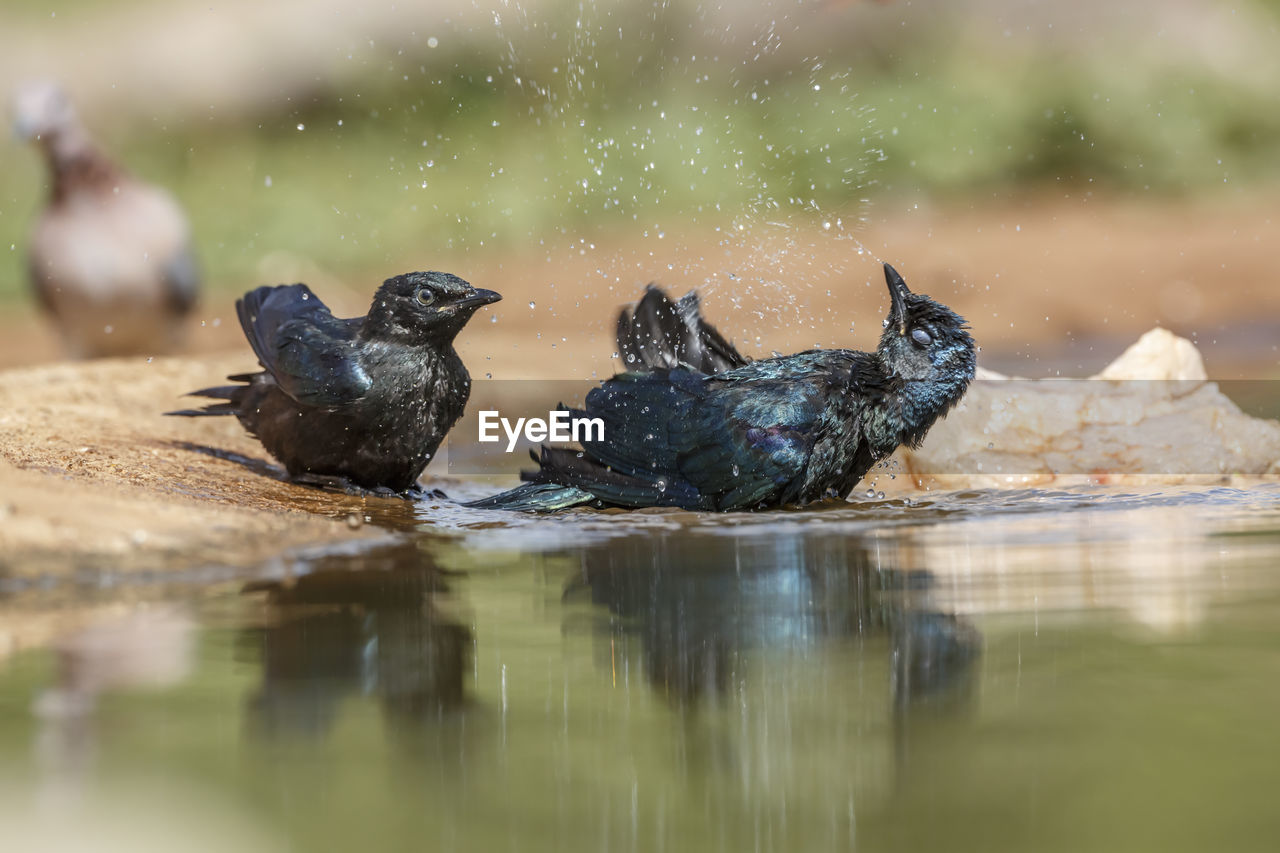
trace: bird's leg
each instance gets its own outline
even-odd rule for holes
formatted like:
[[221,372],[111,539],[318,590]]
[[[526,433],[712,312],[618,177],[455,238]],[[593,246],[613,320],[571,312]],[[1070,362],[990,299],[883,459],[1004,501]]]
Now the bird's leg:
[[339,475],[329,475],[308,472],[289,476],[290,481],[296,484],[344,494],[357,497],[371,496],[394,496],[398,494],[391,490],[383,488],[371,490],[358,485],[346,477]]
[[426,488],[416,483],[399,495],[405,499],[418,501],[434,499],[447,499],[447,495],[443,490],[436,488]]
[[427,489],[416,483],[404,491],[396,491],[388,487],[382,486],[367,488],[357,484],[345,476],[321,474],[309,472],[291,476],[290,481],[296,484],[318,488],[327,491],[336,492],[356,497],[374,497],[397,498],[412,501],[446,498],[445,493],[438,489]]

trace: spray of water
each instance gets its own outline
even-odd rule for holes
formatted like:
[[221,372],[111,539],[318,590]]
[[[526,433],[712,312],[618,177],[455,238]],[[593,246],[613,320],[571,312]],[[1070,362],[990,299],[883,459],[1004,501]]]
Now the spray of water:
[[[711,35],[717,49],[706,50],[708,21],[701,11],[659,0],[643,6],[579,2],[564,21],[535,12],[517,0],[500,0],[490,18],[504,60],[492,79],[519,94],[536,126],[551,128],[560,144],[543,155],[544,178],[540,189],[554,204],[593,220],[626,223],[642,248],[634,252],[600,252],[597,275],[626,299],[646,270],[664,261],[672,288],[728,289],[737,323],[753,331],[782,322],[802,323],[797,297],[803,290],[840,287],[850,274],[839,258],[853,262],[869,252],[857,238],[870,204],[866,194],[875,164],[884,159],[872,110],[859,103],[853,74],[831,57],[814,56],[797,67],[780,67],[775,56],[795,26],[793,16],[815,12],[796,2],[762,23],[729,24]],[[562,240],[546,242],[548,258],[596,253],[595,241],[561,227]],[[805,126],[809,110],[835,111],[837,132],[819,137]],[[705,258],[707,232],[714,233],[724,264]],[[848,252],[832,252],[831,241],[848,244]],[[830,210],[820,199],[842,199]],[[680,235],[692,231],[701,239],[687,241]],[[485,189],[493,204],[497,185]]]

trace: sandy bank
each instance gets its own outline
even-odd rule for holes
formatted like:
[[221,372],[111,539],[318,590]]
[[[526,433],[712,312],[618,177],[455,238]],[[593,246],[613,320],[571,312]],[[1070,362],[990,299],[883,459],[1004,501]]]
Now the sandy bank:
[[232,419],[175,419],[162,416],[187,391],[253,365],[243,354],[192,359],[132,359],[20,369],[0,373],[0,576],[30,576],[56,571],[178,570],[202,565],[249,566],[288,549],[375,535],[352,521],[365,517],[369,501],[298,487],[281,481],[258,444]]

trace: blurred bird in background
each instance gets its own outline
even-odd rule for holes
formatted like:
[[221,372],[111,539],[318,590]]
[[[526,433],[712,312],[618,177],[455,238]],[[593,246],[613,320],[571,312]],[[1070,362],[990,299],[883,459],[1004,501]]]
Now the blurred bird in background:
[[38,145],[48,166],[50,194],[35,223],[28,246],[29,273],[36,299],[53,319],[71,356],[85,358],[170,351],[181,343],[184,323],[196,300],[199,281],[187,219],[172,196],[129,175],[97,148],[77,117],[64,91],[53,82],[39,81],[19,86],[13,103],[16,134]]

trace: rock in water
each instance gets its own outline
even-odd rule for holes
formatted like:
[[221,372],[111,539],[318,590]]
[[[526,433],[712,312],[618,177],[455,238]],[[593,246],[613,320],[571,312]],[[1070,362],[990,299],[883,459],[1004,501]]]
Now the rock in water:
[[1074,380],[1032,380],[1007,377],[981,368],[967,395],[948,420],[937,425],[920,448],[899,452],[898,462],[910,476],[904,486],[942,489],[1091,484],[1153,485],[1157,484],[1247,482],[1250,477],[1280,474],[1280,422],[1248,416],[1207,377],[1201,355],[1191,342],[1158,327],[1147,333],[1097,376]]
[[1156,327],[1147,332],[1094,378],[1110,380],[1207,380],[1208,376],[1200,352],[1191,341],[1181,338],[1164,328]]

